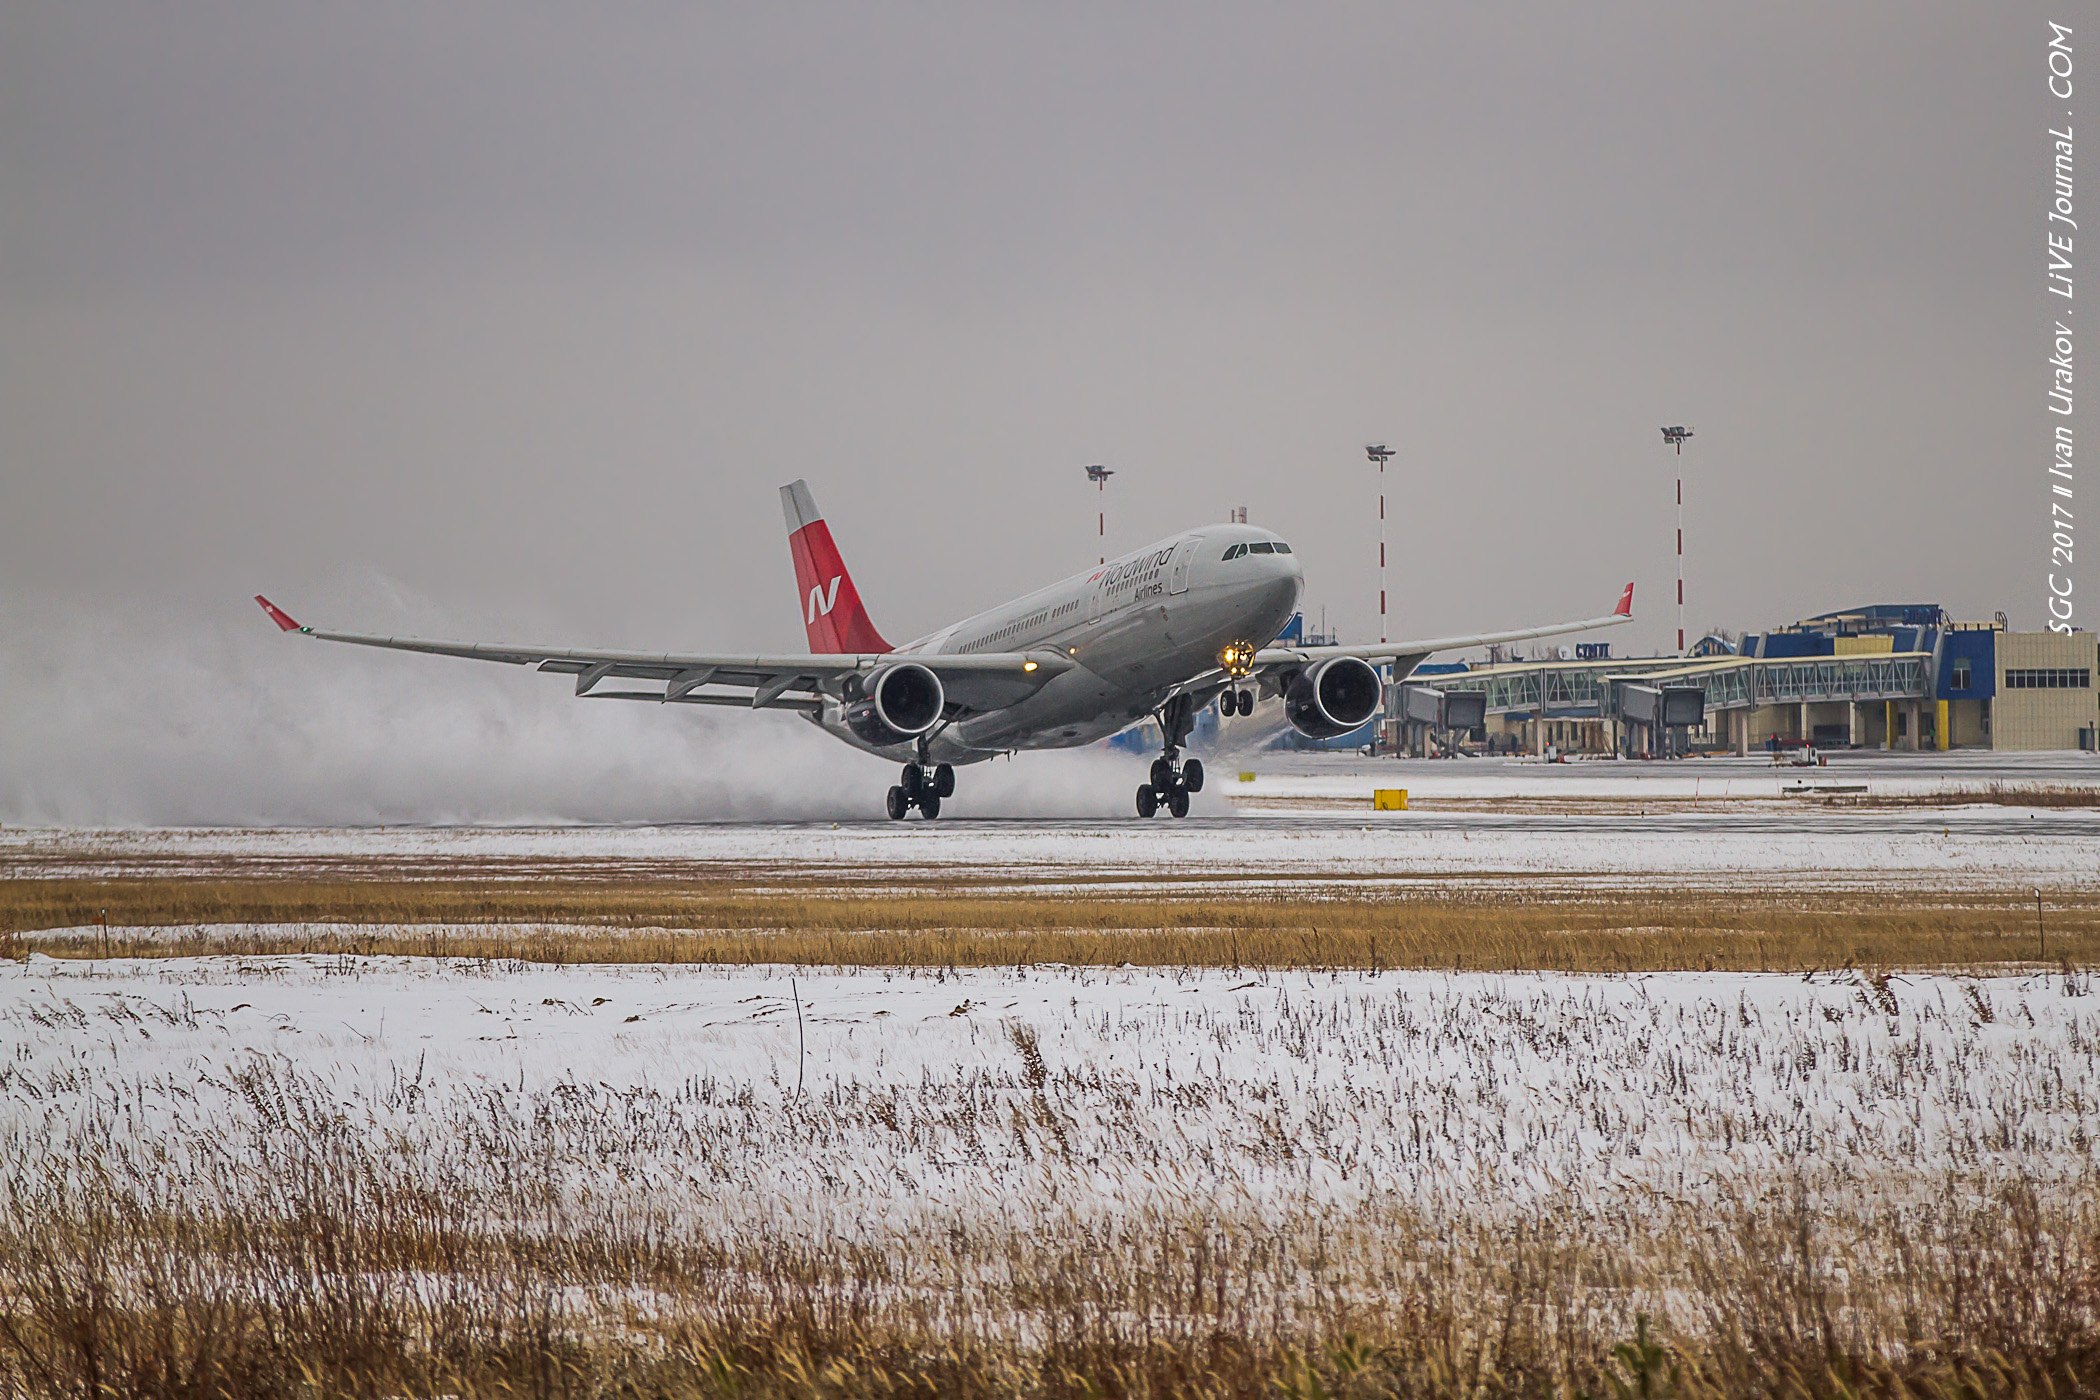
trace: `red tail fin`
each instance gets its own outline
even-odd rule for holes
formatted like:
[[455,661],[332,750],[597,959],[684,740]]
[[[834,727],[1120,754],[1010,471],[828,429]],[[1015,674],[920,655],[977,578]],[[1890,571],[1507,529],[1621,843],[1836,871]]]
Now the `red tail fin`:
[[799,479],[781,489],[800,598],[810,649],[817,653],[886,653],[893,649],[872,623],[823,518],[819,515],[806,482]]

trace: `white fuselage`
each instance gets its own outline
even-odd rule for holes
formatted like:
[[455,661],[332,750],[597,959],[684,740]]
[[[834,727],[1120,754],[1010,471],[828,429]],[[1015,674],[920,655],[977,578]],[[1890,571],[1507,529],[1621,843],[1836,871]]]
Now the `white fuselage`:
[[[1297,609],[1303,581],[1295,554],[1271,532],[1244,524],[1203,526],[1115,559],[898,648],[900,656],[1054,651],[1079,663],[1015,704],[963,718],[939,730],[928,745],[929,762],[967,763],[1012,750],[1072,747],[1102,739],[1151,714],[1178,685],[1218,667],[1218,652],[1231,642],[1261,647],[1273,641]],[[815,721],[859,749],[905,760],[917,753],[914,745],[872,746],[845,728],[837,704],[827,704]]]

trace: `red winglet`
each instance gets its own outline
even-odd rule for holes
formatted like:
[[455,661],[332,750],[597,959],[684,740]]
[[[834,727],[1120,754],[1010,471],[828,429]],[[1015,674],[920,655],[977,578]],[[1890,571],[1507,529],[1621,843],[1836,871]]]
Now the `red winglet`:
[[1628,582],[1614,611],[1614,616],[1628,617],[1632,616],[1632,603],[1634,591],[1634,583]]
[[254,599],[266,612],[281,630],[289,632],[301,630],[300,625],[284,612],[259,593]]

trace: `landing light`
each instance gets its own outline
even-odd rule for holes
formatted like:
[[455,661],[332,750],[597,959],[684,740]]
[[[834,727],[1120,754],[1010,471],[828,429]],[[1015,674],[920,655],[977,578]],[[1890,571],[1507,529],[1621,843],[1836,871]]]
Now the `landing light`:
[[1253,673],[1257,650],[1250,642],[1236,641],[1225,645],[1220,651],[1217,658],[1220,668],[1232,679],[1243,679]]
[[1038,669],[1038,663],[1033,660],[1024,661],[1022,669],[1026,672],[1032,672]]

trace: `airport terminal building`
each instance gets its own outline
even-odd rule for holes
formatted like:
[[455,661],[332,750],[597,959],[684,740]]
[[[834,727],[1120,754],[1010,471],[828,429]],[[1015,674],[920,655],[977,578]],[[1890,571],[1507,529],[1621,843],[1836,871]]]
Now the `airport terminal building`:
[[[2100,751],[2100,642],[2093,633],[2013,632],[2001,620],[1954,621],[1936,604],[1878,604],[1822,615],[1737,640],[1709,636],[1684,657],[1612,658],[1600,643],[1548,657],[1418,672],[1406,685],[1485,693],[1485,721],[1473,734],[1491,749],[1521,752],[1650,752],[1717,749],[1742,753],[1781,747]],[[1425,726],[1405,723],[1406,700],[1396,685],[1385,712],[1390,717],[1384,742],[1396,750],[1427,751],[1437,742]],[[1662,701],[1670,701],[1672,714],[1658,723]]]

